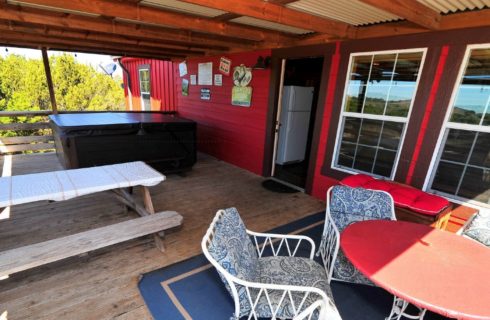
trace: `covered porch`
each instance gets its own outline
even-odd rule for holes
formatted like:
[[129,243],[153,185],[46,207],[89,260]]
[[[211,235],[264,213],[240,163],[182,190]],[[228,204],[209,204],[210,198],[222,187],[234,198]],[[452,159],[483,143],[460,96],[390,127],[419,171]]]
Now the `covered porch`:
[[[2,109],[9,103],[0,104],[0,119],[18,119],[0,123],[0,132],[27,132],[0,138],[0,166],[2,177],[69,169],[54,153],[56,137],[47,117],[67,112],[58,108],[48,55],[49,51],[87,52],[111,55],[123,71],[127,114],[155,112],[186,119],[196,125],[197,164],[185,174],[168,174],[165,181],[151,188],[154,209],[177,211],[183,218],[183,225],[165,233],[166,252],[157,251],[151,237],[145,236],[13,274],[0,281],[0,320],[25,319],[147,319],[153,318],[137,287],[142,275],[202,254],[201,241],[217,210],[236,206],[248,229],[264,232],[325,210],[328,190],[352,177],[365,176],[381,188],[402,187],[402,195],[393,203],[408,210],[408,217],[384,217],[421,223],[414,217],[429,216],[434,227],[443,212],[449,223],[436,232],[459,239],[455,233],[476,213],[490,211],[490,1],[428,0],[395,1],[387,0],[332,1],[328,0],[241,0],[229,1],[199,0],[71,0],[0,0],[0,45],[37,49],[42,55],[50,106],[33,111]],[[0,252],[14,249],[134,219],[135,214],[110,194],[101,192],[61,202],[37,202],[2,208],[0,215]],[[278,160],[286,121],[281,115],[299,111],[284,103],[287,91],[290,98],[301,91],[308,91],[301,129],[303,139],[296,140],[300,158]],[[260,183],[270,177],[300,192],[278,194],[264,189]],[[424,207],[410,206],[418,200],[436,198],[448,203],[427,213]],[[151,142],[141,123],[131,122],[127,134]],[[466,270],[452,274],[443,274],[439,282],[465,284]],[[143,201],[139,187],[135,187],[136,200]],[[356,181],[363,191],[373,189]],[[87,167],[93,168],[107,163],[95,163]]]

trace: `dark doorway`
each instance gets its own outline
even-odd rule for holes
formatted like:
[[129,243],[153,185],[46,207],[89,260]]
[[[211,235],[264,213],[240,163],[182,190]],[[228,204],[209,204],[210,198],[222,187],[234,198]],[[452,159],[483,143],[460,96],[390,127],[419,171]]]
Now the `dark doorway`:
[[297,187],[301,189],[305,189],[308,172],[308,168],[311,152],[316,111],[317,107],[322,75],[324,57],[313,58],[287,59],[284,71],[284,79],[281,91],[282,97],[281,109],[279,113],[279,127],[277,148],[275,153],[273,177],[279,180]]

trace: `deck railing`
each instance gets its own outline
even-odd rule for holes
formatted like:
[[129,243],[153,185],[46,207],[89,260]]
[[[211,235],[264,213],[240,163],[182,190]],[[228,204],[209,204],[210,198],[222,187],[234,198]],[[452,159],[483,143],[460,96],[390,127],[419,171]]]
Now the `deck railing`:
[[[8,154],[40,152],[53,151],[55,147],[52,132],[48,122],[48,115],[52,114],[52,111],[0,111],[0,155]],[[9,123],[4,123],[3,119],[10,119]]]

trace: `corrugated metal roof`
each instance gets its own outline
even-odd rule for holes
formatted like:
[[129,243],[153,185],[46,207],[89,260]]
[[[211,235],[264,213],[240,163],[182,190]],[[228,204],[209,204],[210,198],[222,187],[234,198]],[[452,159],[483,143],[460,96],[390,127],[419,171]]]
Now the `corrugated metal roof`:
[[58,8],[50,6],[40,5],[30,3],[22,2],[24,1],[11,0],[7,0],[7,3],[15,5],[19,5],[27,7],[35,8],[52,11],[55,12],[60,12],[74,14],[93,17],[98,17],[101,16],[97,14],[93,14],[85,12],[73,10],[63,9]]
[[441,13],[452,13],[460,11],[477,9],[490,8],[490,0],[416,0],[419,2]]
[[318,16],[345,22],[352,25],[363,25],[391,21],[400,19],[399,17],[356,0],[340,0],[302,0],[290,3],[286,6],[290,8],[312,14]]
[[164,9],[196,15],[207,17],[216,17],[227,12],[223,11],[206,7],[182,2],[175,0],[142,0],[140,4]]
[[281,24],[251,17],[242,16],[229,21],[238,23],[257,27],[284,32],[296,34],[308,34],[314,31],[294,27]]

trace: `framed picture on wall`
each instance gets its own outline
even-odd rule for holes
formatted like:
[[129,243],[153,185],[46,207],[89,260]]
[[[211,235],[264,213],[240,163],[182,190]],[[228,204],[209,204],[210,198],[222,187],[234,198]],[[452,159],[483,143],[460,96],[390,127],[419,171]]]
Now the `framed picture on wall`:
[[189,92],[189,81],[186,79],[182,79],[182,95],[184,96],[188,96]]

